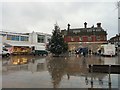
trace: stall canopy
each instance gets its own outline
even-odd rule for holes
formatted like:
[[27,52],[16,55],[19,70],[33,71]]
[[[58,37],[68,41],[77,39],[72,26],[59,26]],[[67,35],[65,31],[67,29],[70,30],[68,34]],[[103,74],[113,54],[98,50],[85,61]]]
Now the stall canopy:
[[5,43],[2,45],[9,46],[23,46],[30,47],[35,46],[29,43]]

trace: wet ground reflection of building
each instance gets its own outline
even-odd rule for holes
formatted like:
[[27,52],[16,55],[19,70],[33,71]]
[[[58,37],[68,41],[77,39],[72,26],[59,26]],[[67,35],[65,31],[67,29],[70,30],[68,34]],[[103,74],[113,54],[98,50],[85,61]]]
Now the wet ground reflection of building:
[[[70,57],[40,57],[38,58],[34,57],[30,58],[26,57],[20,57],[23,58],[27,58],[24,60],[27,60],[27,63],[21,64],[13,64],[8,60],[11,64],[5,65],[3,65],[3,69],[5,67],[7,68],[6,72],[13,71],[17,72],[16,73],[11,72],[14,74],[15,76],[18,71],[19,73],[23,71],[24,71],[28,73],[28,78],[29,79],[33,78],[33,77],[38,78],[42,81],[40,81],[36,83],[40,83],[40,85],[44,82],[44,83],[48,83],[47,81],[51,81],[49,82],[51,83],[53,88],[63,88],[67,86],[65,85],[71,85],[67,87],[74,87],[76,86],[80,88],[81,87],[89,88],[100,87],[100,88],[102,87],[109,88],[108,81],[108,74],[96,73],[89,73],[88,69],[88,65],[90,64],[94,64],[103,65],[108,63],[105,61],[107,58],[100,57],[96,57],[90,56],[83,58],[83,56],[74,56]],[[114,84],[114,85],[118,85],[115,83],[115,84],[113,83],[117,80],[111,80],[114,81],[110,87]],[[91,77],[93,80],[93,86],[91,83]],[[44,72],[46,76],[46,77],[43,76],[42,75]],[[17,59],[18,58],[12,57],[12,59]],[[46,79],[47,76],[48,78],[49,76],[49,80]],[[80,86],[80,83],[82,83],[82,86]],[[117,76],[116,74],[113,79]],[[31,83],[34,85],[35,81],[34,83],[30,82]],[[44,77],[46,81],[46,82],[44,81]],[[38,77],[35,76],[38,74]],[[30,73],[32,76],[31,78],[31,75],[29,75]],[[24,80],[23,78],[23,82],[24,84]],[[18,61],[20,59],[19,57]],[[9,75],[7,77],[9,77],[10,73]],[[37,86],[40,87],[42,87],[41,86]],[[42,80],[40,79],[43,78]],[[13,61],[15,60],[11,60]],[[20,61],[22,61],[21,59]],[[6,76],[4,77],[6,78]],[[7,82],[9,82],[8,80]],[[115,62],[114,63],[115,65]]]
[[[69,81],[70,79],[70,77],[73,76],[80,77],[84,77],[84,81],[85,80],[84,82],[87,86],[88,84],[92,86],[90,87],[93,88],[94,81],[96,81],[96,79],[99,83],[99,85],[103,85],[103,80],[107,75],[108,74],[94,73],[89,73],[89,71],[86,59],[82,59],[85,61],[82,61],[82,65],[81,63],[71,62],[73,63],[68,63],[68,66],[66,70],[67,76]],[[91,83],[91,81],[93,81],[92,84]],[[94,80],[91,80],[92,79]]]
[[[118,76],[118,87],[120,90],[120,73]],[[120,52],[118,55],[118,64],[120,64]]]
[[13,70],[12,71],[14,70],[15,71],[23,70],[27,71],[31,71],[32,73],[35,72],[42,71],[46,71],[47,69],[46,59],[44,58],[38,58],[40,59],[36,58],[33,58],[21,56],[16,56],[9,58],[10,59],[6,62],[4,63],[7,63],[3,65],[3,71],[7,71],[5,70],[9,71]]

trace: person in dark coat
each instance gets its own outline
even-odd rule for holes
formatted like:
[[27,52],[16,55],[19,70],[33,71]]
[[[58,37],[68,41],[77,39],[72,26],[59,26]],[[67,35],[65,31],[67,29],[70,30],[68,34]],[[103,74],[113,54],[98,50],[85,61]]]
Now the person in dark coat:
[[83,48],[82,53],[83,51],[83,55],[85,58],[88,52],[88,49],[87,48]]
[[101,49],[98,50],[99,55],[101,55]]

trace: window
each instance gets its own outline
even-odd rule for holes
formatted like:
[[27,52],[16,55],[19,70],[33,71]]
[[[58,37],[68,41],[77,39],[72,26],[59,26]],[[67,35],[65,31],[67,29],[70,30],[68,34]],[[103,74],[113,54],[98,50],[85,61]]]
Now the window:
[[12,35],[12,40],[15,40],[15,35]]
[[21,36],[21,41],[28,41],[29,38],[25,36]]
[[94,29],[92,29],[92,31],[97,31]]
[[104,36],[104,40],[107,40],[106,37],[107,36]]
[[74,41],[74,39],[75,38],[71,37],[71,41]]
[[97,37],[98,42],[101,38],[100,36],[97,36]]
[[38,35],[37,39],[38,43],[44,43],[45,42],[44,38],[45,40],[45,36],[43,35]]
[[15,35],[7,35],[7,40],[10,40],[19,41],[19,36]]
[[88,40],[88,41],[92,41],[92,39],[89,35]]
[[[28,41],[29,37],[25,36],[21,36],[13,35],[7,35],[7,40],[19,41]],[[20,39],[21,40],[19,40],[19,39]]]
[[82,39],[83,38],[79,37],[79,41],[82,41]]
[[7,35],[7,40],[12,40],[12,35]]
[[88,29],[87,32],[92,32],[92,29]]
[[49,38],[48,37],[47,42],[50,42],[51,39]]
[[15,40],[18,41],[19,41],[19,36],[15,36]]
[[82,32],[79,30],[75,30],[72,32],[76,34]]

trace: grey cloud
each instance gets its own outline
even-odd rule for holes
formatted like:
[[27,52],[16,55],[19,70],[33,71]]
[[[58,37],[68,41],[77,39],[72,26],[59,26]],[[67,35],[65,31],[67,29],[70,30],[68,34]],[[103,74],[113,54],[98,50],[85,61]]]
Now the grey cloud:
[[[98,22],[102,22],[103,28],[108,29],[108,33],[110,33],[109,37],[116,33],[117,32],[113,30],[116,30],[117,26],[117,22],[116,17],[117,19],[116,13],[117,15],[116,11],[113,11],[115,7],[114,3],[110,2],[103,3],[93,2],[21,2],[17,3],[13,2],[9,3],[4,2],[3,5],[2,10],[3,10],[2,14],[3,22],[3,28],[13,31],[17,31],[22,32],[27,31],[25,32],[38,31],[43,32],[50,33],[52,32],[53,26],[55,23],[57,21],[61,28],[62,29],[68,28],[67,27],[67,23],[69,23],[71,24],[71,28],[79,27],[83,27],[83,23],[86,21],[88,22],[88,26],[92,26],[92,25],[97,23]],[[111,23],[112,21],[112,25]],[[114,33],[111,33],[112,32]]]

